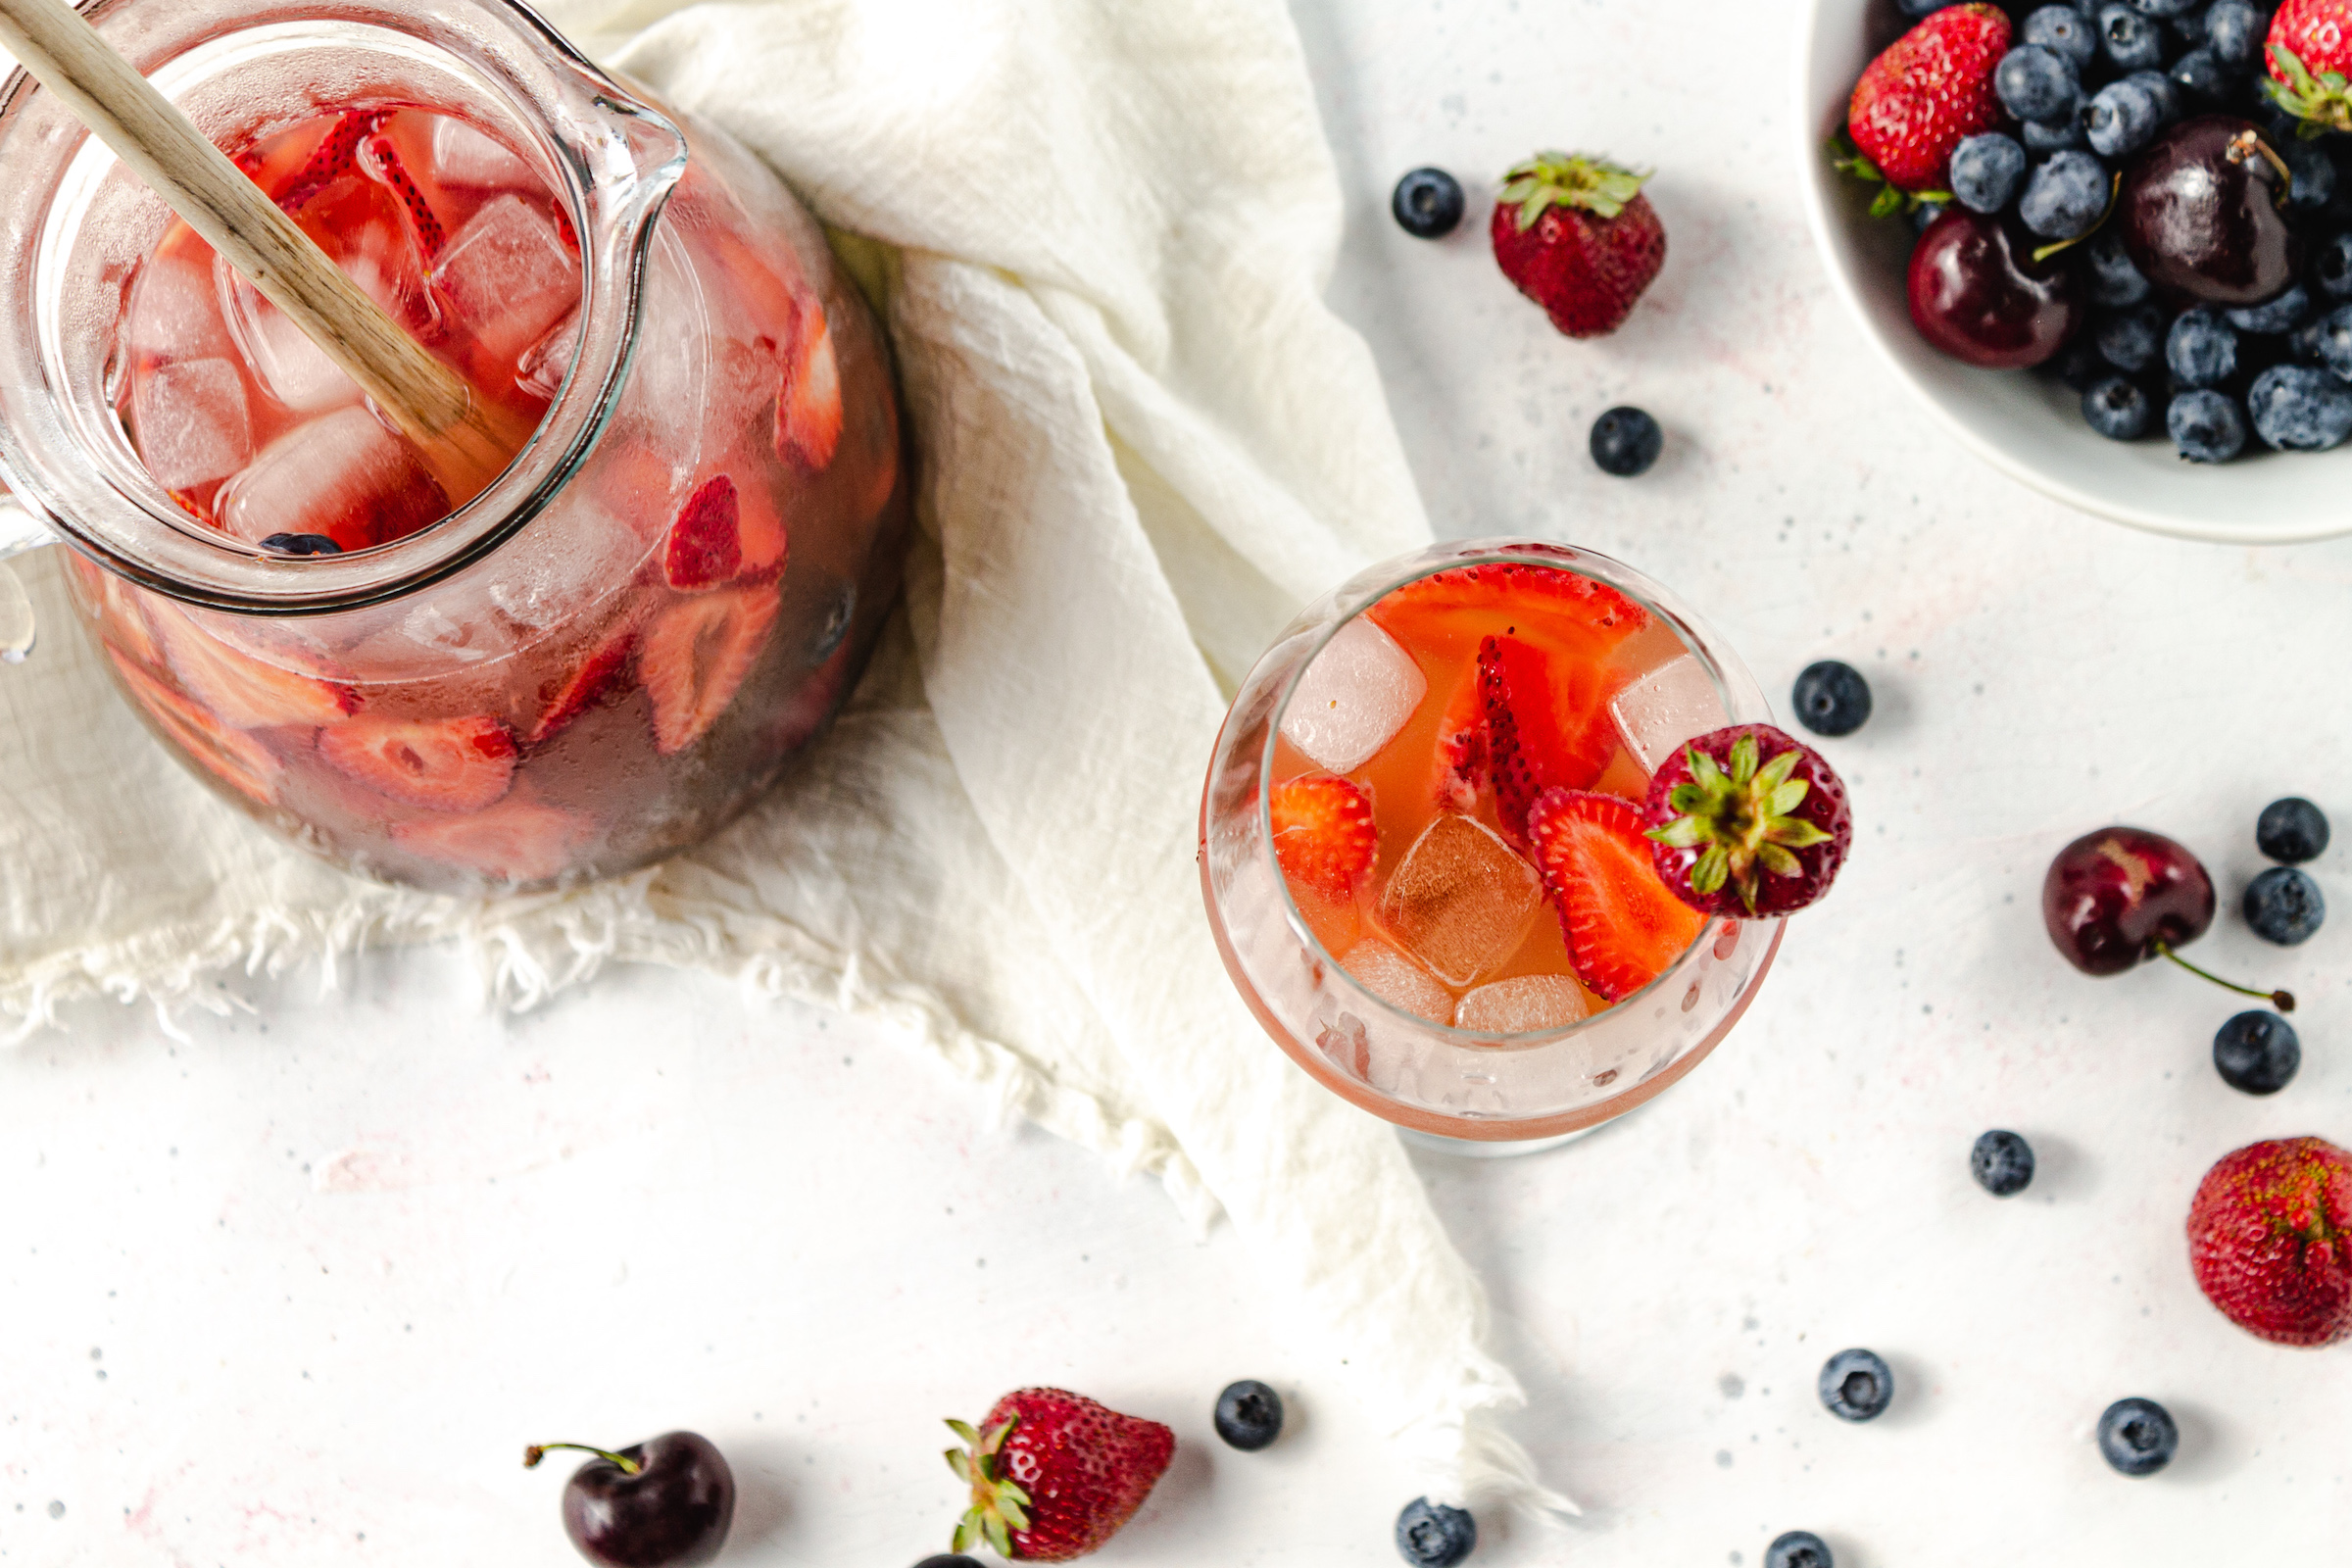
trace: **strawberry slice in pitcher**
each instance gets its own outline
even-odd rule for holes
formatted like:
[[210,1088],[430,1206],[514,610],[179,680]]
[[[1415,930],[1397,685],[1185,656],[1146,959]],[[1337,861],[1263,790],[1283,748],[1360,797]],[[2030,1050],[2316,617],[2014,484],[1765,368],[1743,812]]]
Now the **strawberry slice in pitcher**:
[[717,590],[671,605],[647,628],[639,660],[640,680],[651,696],[657,752],[664,756],[677,754],[698,742],[727,708],[767,642],[780,609],[781,593],[773,585]]
[[503,799],[512,784],[517,752],[514,737],[504,722],[488,714],[432,721],[359,718],[320,732],[316,745],[320,758],[342,774],[389,799],[432,811],[474,812]]
[[634,623],[620,628],[598,645],[584,662],[564,676],[541,685],[539,716],[523,736],[525,744],[538,745],[548,741],[588,710],[624,689],[639,641],[639,633]]
[[116,669],[143,709],[187,755],[238,792],[262,806],[274,806],[283,763],[254,737],[225,726],[204,709],[160,682],[110,646],[107,652]]
[[190,694],[209,708],[220,722],[241,729],[293,725],[317,726],[336,723],[358,710],[361,700],[352,688],[313,674],[268,662],[233,648],[203,631],[178,611],[158,603],[151,606],[153,626],[164,647],[171,669]]
[[474,814],[394,822],[390,830],[394,841],[405,849],[497,881],[529,882],[556,876],[566,868],[594,831],[594,822],[584,814],[517,796]]
[[689,593],[718,586],[734,578],[743,566],[742,510],[735,482],[723,472],[706,481],[693,492],[679,510],[665,536],[662,564],[664,580],[672,587]]
[[840,372],[824,310],[818,301],[805,300],[798,314],[791,341],[784,346],[785,362],[775,409],[775,450],[805,471],[821,472],[831,464],[843,430],[844,416]]

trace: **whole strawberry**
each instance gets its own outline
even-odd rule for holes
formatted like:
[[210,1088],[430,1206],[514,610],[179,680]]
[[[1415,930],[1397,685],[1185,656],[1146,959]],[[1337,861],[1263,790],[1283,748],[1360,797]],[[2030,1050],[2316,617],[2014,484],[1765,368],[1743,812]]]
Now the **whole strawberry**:
[[952,1549],[959,1552],[983,1542],[1007,1558],[1045,1562],[1067,1561],[1098,1549],[1133,1516],[1170,1462],[1175,1439],[1167,1426],[1113,1411],[1090,1398],[1056,1389],[1031,1388],[1008,1393],[993,1406],[978,1432],[959,1420],[947,1423],[968,1446],[946,1450],[949,1464],[971,1488],[972,1504],[956,1528]]
[[2256,1143],[2225,1155],[2207,1172],[2192,1200],[2187,1223],[2192,1269],[2205,1296],[2231,1321],[2262,1339],[2284,1345],[2319,1347],[2352,1336],[2352,1153],[2320,1138],[2306,1137]]
[[1544,151],[1508,171],[1489,229],[1499,270],[1528,297],[1544,308],[1558,330],[1573,339],[1600,336],[1616,330],[1661,269],[1667,248],[1663,225],[1640,187],[1647,176],[1598,157]]
[[1936,10],[1894,42],[1865,69],[1848,102],[1847,129],[1854,145],[1888,184],[1906,193],[1946,190],[1949,157],[1962,139],[1995,128],[2007,118],[1993,84],[1994,70],[2010,45],[2011,25],[2005,14],[1990,4],[1971,3]]
[[2352,130],[2352,93],[2347,90],[2347,76],[2352,74],[2352,0],[2283,0],[2272,18],[2264,48],[2270,78],[2264,86],[2283,110],[2304,122],[2298,134],[2315,137],[2327,129]]
[[1784,914],[1808,906],[1828,891],[1851,844],[1852,826],[1845,786],[1823,757],[1775,726],[1746,723],[1696,736],[1662,763],[1651,781],[1644,808],[1653,861],[1662,880],[1686,903],[1706,913],[1741,917]]

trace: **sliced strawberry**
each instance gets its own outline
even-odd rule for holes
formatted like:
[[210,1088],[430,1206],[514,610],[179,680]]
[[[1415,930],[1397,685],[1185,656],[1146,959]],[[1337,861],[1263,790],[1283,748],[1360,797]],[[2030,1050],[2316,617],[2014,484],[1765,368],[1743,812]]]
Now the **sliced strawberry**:
[[1517,638],[1490,636],[1482,640],[1477,666],[1486,730],[1486,759],[1495,793],[1498,818],[1506,837],[1523,844],[1527,813],[1545,789],[1589,790],[1609,762],[1614,741],[1599,696],[1604,677],[1597,667],[1581,662],[1566,664]]
[[328,131],[305,163],[272,199],[288,215],[294,215],[328,184],[353,169],[359,143],[373,130],[380,117],[368,110],[344,114]]
[[459,718],[427,721],[361,717],[322,731],[316,742],[319,757],[344,775],[390,799],[427,809],[450,812],[474,812],[504,798],[512,784],[517,753],[514,737],[504,722],[491,715],[470,715]]
[[524,736],[525,743],[536,745],[547,741],[624,685],[640,639],[637,627],[630,623],[612,633],[567,675],[543,683],[540,689],[540,714]]
[[725,589],[684,600],[666,609],[647,629],[639,658],[640,679],[652,698],[656,748],[661,755],[675,755],[699,741],[730,704],[767,641],[780,608],[780,590],[769,585]]
[[564,872],[593,834],[594,823],[584,814],[517,797],[474,814],[396,822],[389,829],[396,843],[418,854],[498,881],[524,883],[548,880]]
[[381,184],[402,203],[420,253],[428,267],[446,245],[447,231],[403,162],[390,136],[378,130],[365,136],[358,145],[355,160],[365,172]]
[[666,533],[663,558],[663,575],[669,586],[684,591],[698,591],[717,586],[735,577],[743,564],[740,502],[736,485],[728,475],[717,474],[696,489],[679,509]]
[[254,737],[225,726],[198,705],[161,683],[111,646],[107,651],[115,667],[139,704],[182,752],[239,793],[263,806],[274,805],[283,763]]
[[1618,797],[1552,789],[1543,795],[1528,817],[1529,838],[1578,973],[1592,990],[1613,1001],[1624,1000],[1666,970],[1699,934],[1706,918],[1677,898],[1655,871],[1642,810]]
[[223,723],[242,729],[297,724],[311,726],[336,723],[358,710],[361,700],[352,688],[315,675],[263,662],[212,637],[180,612],[159,604],[154,605],[153,624],[164,645],[170,665],[184,687]]
[[741,515],[738,532],[741,543],[741,563],[737,575],[744,580],[771,582],[782,576],[789,555],[789,531],[771,487],[762,484],[741,495]]
[[1649,612],[1614,588],[1571,570],[1516,562],[1491,562],[1443,571],[1407,584],[1381,599],[1366,612],[1409,646],[1415,645],[1407,631],[1476,629],[1481,636],[1496,629],[1491,622],[1496,613],[1527,618],[1520,634],[1531,636],[1555,627],[1603,653],[1649,623]]
[[1433,793],[1441,808],[1466,815],[1474,814],[1478,795],[1489,782],[1485,710],[1479,674],[1475,670],[1458,685],[1440,721],[1436,739],[1437,772]]
[[1370,869],[1376,856],[1378,839],[1369,796],[1361,786],[1337,775],[1316,772],[1275,784],[1268,798],[1275,856],[1286,877],[1332,899],[1348,899],[1357,879]]
[[775,416],[775,445],[777,452],[808,472],[821,472],[830,465],[841,436],[844,417],[839,368],[823,307],[815,300],[807,300],[798,312],[791,342],[786,345],[784,369],[778,391]]

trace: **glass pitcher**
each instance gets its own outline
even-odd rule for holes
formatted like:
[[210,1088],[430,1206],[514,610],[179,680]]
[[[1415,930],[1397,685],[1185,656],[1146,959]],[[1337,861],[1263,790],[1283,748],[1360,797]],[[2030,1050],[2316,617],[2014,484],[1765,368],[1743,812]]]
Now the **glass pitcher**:
[[[849,692],[897,595],[911,491],[887,346],[811,219],[764,165],[716,129],[667,112],[592,68],[526,8],[498,0],[392,6],[350,0],[114,0],[84,14],[217,142],[252,170],[297,126],[430,125],[395,189],[432,236],[400,297],[414,332],[455,332],[546,404],[534,433],[503,473],[442,520],[407,532],[384,524],[390,424],[278,332],[225,269],[166,274],[176,222],[165,204],[21,73],[0,93],[0,476],[30,516],[68,544],[72,600],[124,695],[197,777],[258,820],[352,871],[448,893],[546,887],[614,873],[699,843],[740,813],[817,734]],[[141,401],[166,371],[222,400]],[[9,552],[11,510],[0,500],[0,556]]]

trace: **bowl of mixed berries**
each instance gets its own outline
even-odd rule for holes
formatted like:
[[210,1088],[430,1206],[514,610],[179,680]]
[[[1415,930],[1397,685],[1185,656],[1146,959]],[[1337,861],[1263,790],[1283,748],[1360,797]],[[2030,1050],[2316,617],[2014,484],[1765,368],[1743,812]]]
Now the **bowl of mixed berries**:
[[2159,532],[2240,543],[2312,539],[2352,531],[2352,458],[2338,455],[2352,428],[2352,0],[1813,0],[1799,67],[1808,217],[1835,284],[1899,375],[1969,447],[2009,473],[2072,506]]

